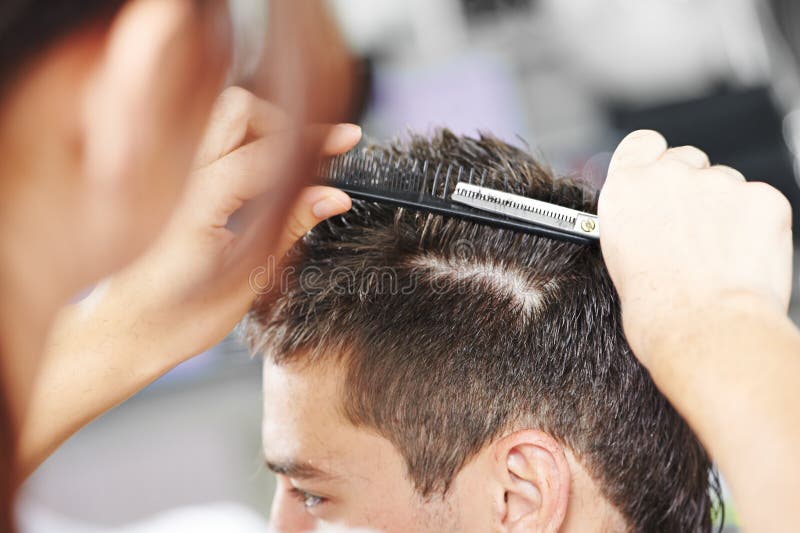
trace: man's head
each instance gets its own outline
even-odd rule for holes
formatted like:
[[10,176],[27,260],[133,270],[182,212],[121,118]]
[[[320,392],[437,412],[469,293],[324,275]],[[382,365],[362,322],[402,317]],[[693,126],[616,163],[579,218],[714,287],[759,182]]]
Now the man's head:
[[[623,336],[618,302],[598,249],[370,203],[356,202],[352,211],[316,227],[297,247],[281,288],[258,301],[243,325],[253,351],[265,355],[264,449],[269,466],[280,475],[272,516],[277,527],[290,531],[309,529],[319,519],[387,531],[707,531],[711,522],[710,461],[690,429],[657,390],[646,371],[636,362]],[[584,210],[593,209],[579,185],[555,178],[527,154],[497,140],[457,137],[445,131],[428,140],[419,137],[387,149],[433,163],[456,163],[486,174],[486,185]]]

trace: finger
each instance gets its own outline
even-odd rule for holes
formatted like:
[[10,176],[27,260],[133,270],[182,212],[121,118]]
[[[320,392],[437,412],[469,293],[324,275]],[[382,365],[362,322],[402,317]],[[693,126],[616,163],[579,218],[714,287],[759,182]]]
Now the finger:
[[746,182],[746,177],[742,173],[735,169],[731,167],[724,165],[714,165],[708,169],[722,175],[727,176],[733,180],[739,182]]
[[698,148],[693,146],[682,146],[669,149],[661,157],[662,160],[673,160],[687,165],[692,168],[701,169],[710,167],[710,161],[706,153]]
[[327,156],[339,154],[347,151],[353,148],[361,139],[362,135],[362,131],[360,126],[348,123],[335,124],[337,125],[325,124],[316,124],[306,127],[303,135],[306,145],[310,148],[317,150],[321,156]]
[[270,224],[271,219],[269,211],[263,211],[252,220],[246,230],[236,238],[235,248],[232,252],[233,263],[243,270],[248,271],[261,265],[274,265],[280,262],[295,243],[316,225],[329,218],[345,212],[351,208],[353,202],[346,193],[334,188],[323,186],[312,186],[303,190],[280,229],[279,234],[274,224]]
[[322,155],[336,155],[348,151],[358,144],[362,137],[362,131],[360,126],[354,124],[342,123],[328,128],[327,134],[325,135],[321,150]]
[[305,189],[301,194],[290,214],[277,245],[276,255],[279,260],[287,253],[292,246],[318,224],[327,219],[348,211],[352,206],[352,201],[346,193],[335,188],[323,186],[313,186]]
[[609,169],[610,174],[625,168],[646,166],[658,160],[667,151],[667,143],[664,137],[660,133],[650,130],[640,130],[632,133],[623,139],[617,148],[612,158]]
[[[280,176],[287,153],[291,148],[292,136],[276,134],[252,142],[235,150],[206,169],[210,183],[209,192],[221,198],[230,198],[242,202],[253,198],[269,190]],[[323,140],[319,141],[323,155],[333,155],[349,150],[361,139],[361,128],[351,124],[341,124],[334,126],[313,126],[308,128],[305,136]]]
[[210,117],[207,131],[196,156],[195,166],[199,168],[214,162],[254,139],[289,128],[291,124],[289,117],[279,108],[243,89],[231,86],[220,95]]

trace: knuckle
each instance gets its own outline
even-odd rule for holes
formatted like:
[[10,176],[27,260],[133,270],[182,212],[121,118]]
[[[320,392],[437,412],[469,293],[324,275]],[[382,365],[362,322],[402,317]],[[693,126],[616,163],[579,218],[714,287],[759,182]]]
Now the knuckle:
[[712,173],[721,177],[732,177],[738,179],[743,182],[747,179],[745,177],[741,172],[734,168],[727,165],[714,165],[707,170]]
[[287,222],[286,229],[289,238],[293,241],[299,240],[301,238],[309,231],[309,227],[298,214],[296,211],[290,214]]
[[240,87],[233,86],[225,89],[218,98],[218,108],[221,109],[221,113],[231,119],[246,119],[251,115],[256,103],[256,97],[248,91]]
[[790,226],[792,222],[792,207],[788,199],[782,193],[772,186],[763,182],[753,182],[748,184],[751,195],[755,195],[762,210],[771,215],[779,222],[781,226]]
[[739,172],[733,168],[729,166],[725,165],[714,165],[707,170],[717,173],[721,173],[734,175],[735,174],[739,174]]
[[642,129],[634,131],[627,136],[628,140],[638,141],[645,140],[655,140],[657,141],[664,140],[662,134],[654,130],[646,129]]
[[219,100],[226,103],[234,103],[242,101],[246,101],[252,98],[252,94],[244,88],[237,86],[231,86],[224,89],[220,95]]
[[691,153],[702,152],[697,148],[690,145],[686,145],[682,146],[679,146],[668,149],[668,153]]
[[709,161],[709,157],[704,151],[694,146],[687,145],[668,149],[665,155],[665,159],[688,163],[693,165],[698,164],[708,165]]
[[687,153],[703,159],[708,160],[709,158],[706,152],[699,148],[695,146],[688,145],[681,148]]
[[775,204],[774,208],[782,227],[789,227],[792,225],[793,213],[792,206],[786,197],[779,193],[773,196]]

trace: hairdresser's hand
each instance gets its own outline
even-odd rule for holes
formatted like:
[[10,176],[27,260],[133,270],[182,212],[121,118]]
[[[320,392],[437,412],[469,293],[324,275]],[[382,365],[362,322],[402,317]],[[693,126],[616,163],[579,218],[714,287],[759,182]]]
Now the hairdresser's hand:
[[598,209],[601,225],[601,240],[603,255],[622,302],[626,333],[631,344],[647,363],[649,343],[656,342],[674,323],[693,318],[693,313],[712,313],[725,305],[763,306],[784,315],[790,297],[792,249],[791,209],[786,197],[765,183],[746,182],[743,175],[730,167],[710,166],[707,155],[695,147],[668,148],[665,139],[654,131],[638,131],[623,140],[613,157],[607,180],[600,197]]
[[657,133],[646,131],[632,134],[622,142],[614,156],[607,181],[600,198],[601,244],[608,269],[620,295],[625,332],[635,354],[649,370],[655,383],[703,442],[730,486],[745,531],[775,533],[796,530],[785,512],[800,500],[800,410],[800,333],[786,315],[791,283],[791,209],[782,194],[762,183],[746,183],[742,175],[730,168],[709,166],[708,158],[697,148],[684,147],[668,150],[665,140]]
[[[155,246],[131,266],[103,283],[84,301],[63,311],[49,340],[20,442],[20,464],[27,475],[60,444],[85,424],[150,383],[163,373],[221,340],[244,315],[257,293],[249,285],[250,272],[257,271],[259,283],[266,283],[274,266],[292,244],[321,220],[348,210],[352,202],[343,192],[325,187],[311,187],[300,192],[284,228],[269,228],[260,222],[283,207],[268,200],[273,187],[284,185],[278,161],[285,161],[289,143],[285,115],[270,105],[237,88],[224,92],[213,115],[181,204]],[[360,140],[360,129],[349,124],[331,128],[313,127],[306,135],[317,138],[323,134],[322,153],[331,154],[347,151]],[[252,198],[256,214],[240,219],[235,233],[228,229],[230,215]]]
[[[287,124],[282,112],[241,89],[233,88],[223,94],[215,111],[206,138],[199,151],[196,170],[191,178],[183,201],[164,234],[154,248],[137,264],[111,281],[110,291],[115,284],[128,288],[126,297],[131,305],[158,335],[150,335],[163,352],[167,338],[174,343],[173,352],[185,358],[208,348],[227,335],[248,309],[256,294],[249,282],[253,270],[264,264],[274,266],[294,242],[320,221],[348,210],[351,204],[347,195],[335,189],[324,187],[311,187],[302,192],[279,239],[270,239],[261,223],[271,210],[283,208],[269,201],[270,190],[282,182],[280,162],[288,150]],[[326,135],[322,146],[323,156],[348,151],[361,139],[360,127],[346,124],[333,127],[312,127],[307,133],[308,137]],[[253,203],[236,217],[235,232],[229,229],[231,215],[249,201]],[[144,301],[147,309],[139,309]],[[142,294],[152,295],[143,300]]]

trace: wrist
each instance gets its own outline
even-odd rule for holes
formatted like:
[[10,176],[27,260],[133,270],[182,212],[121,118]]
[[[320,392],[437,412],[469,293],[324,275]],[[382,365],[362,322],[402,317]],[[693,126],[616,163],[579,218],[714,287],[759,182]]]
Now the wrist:
[[778,324],[787,320],[785,311],[769,297],[748,291],[729,291],[702,298],[698,297],[679,298],[657,309],[643,305],[623,305],[623,325],[630,345],[639,360],[652,372],[664,367],[670,367],[682,364],[697,364],[695,358],[690,355],[698,347],[747,330],[758,325]]
[[225,337],[249,308],[249,300],[241,297],[234,285],[219,295],[190,290],[171,277],[160,275],[157,265],[141,262],[108,279],[99,298],[101,302],[96,311],[97,319],[104,321],[123,339],[127,351],[135,350],[135,356],[143,364],[161,374],[215,345]]
[[83,332],[83,346],[95,346],[98,352],[114,358],[115,364],[124,365],[134,374],[146,381],[154,379],[186,359],[176,336],[171,333],[169,326],[158,316],[159,308],[147,295],[156,293],[155,289],[142,284],[142,280],[125,272],[105,280],[77,309],[77,318],[82,323],[74,330]]

